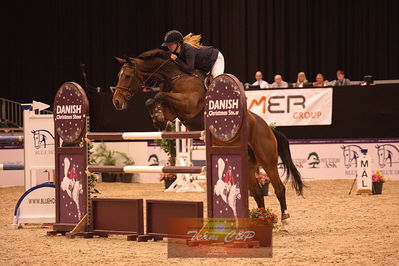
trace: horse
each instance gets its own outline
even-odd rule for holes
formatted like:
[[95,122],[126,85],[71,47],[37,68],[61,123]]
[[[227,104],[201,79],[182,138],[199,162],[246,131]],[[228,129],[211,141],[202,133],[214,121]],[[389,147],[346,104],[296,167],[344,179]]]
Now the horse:
[[[170,52],[159,49],[155,49],[143,53],[135,58],[128,57],[124,59],[116,58],[122,66],[118,74],[118,84],[114,87],[110,87],[114,90],[113,103],[117,110],[126,109],[129,101],[136,93],[149,87],[148,82],[153,80],[162,84],[161,91],[156,94],[153,99],[147,100],[146,104],[155,126],[162,130],[165,126],[167,121],[173,121],[176,117],[185,125],[188,130],[204,130],[204,112],[206,88],[204,81],[205,76],[198,72],[188,73],[179,67],[170,57]],[[303,194],[304,184],[299,173],[292,160],[287,139],[282,133],[269,127],[267,123],[259,116],[252,112],[248,111],[248,153],[249,157],[248,172],[248,186],[259,208],[265,207],[262,190],[255,176],[256,170],[261,166],[266,172],[270,179],[280,204],[282,222],[287,223],[290,216],[287,209],[286,198],[286,189],[279,175],[277,167],[278,163],[279,155],[286,169],[286,183],[291,177],[293,186],[298,196]]]
[[398,162],[393,162],[393,154],[396,150],[397,153],[399,153],[399,149],[394,145],[390,144],[384,144],[382,145],[377,145],[375,146],[377,149],[378,154],[379,166],[383,168],[384,167],[388,164],[389,167],[392,167],[392,164]]
[[[343,151],[344,160],[344,164],[346,168],[350,168],[354,161],[355,167],[357,167],[357,160],[359,157],[359,153],[362,149],[363,148],[358,145],[345,145],[341,146],[341,148]],[[356,148],[360,151],[358,153],[354,148]]]

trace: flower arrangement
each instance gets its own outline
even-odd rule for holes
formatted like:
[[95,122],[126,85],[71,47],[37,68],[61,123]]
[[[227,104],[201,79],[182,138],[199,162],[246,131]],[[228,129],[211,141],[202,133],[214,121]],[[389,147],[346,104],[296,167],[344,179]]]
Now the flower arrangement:
[[372,182],[381,182],[383,183],[387,180],[378,169],[373,175],[372,173]]
[[276,214],[274,214],[272,210],[270,208],[264,209],[266,208],[254,208],[256,209],[249,210],[249,218],[254,219],[253,222],[257,225],[265,225],[269,224],[274,226],[278,222],[278,218]]

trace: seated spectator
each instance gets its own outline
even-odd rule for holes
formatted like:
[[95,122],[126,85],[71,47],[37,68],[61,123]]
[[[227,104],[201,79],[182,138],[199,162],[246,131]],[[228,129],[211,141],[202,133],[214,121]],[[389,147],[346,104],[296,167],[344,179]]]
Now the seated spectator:
[[275,82],[269,87],[272,88],[288,88],[288,83],[282,80],[282,76],[280,75],[276,75],[274,78]]
[[343,70],[337,70],[336,74],[337,78],[337,80],[335,82],[334,86],[348,86],[350,85],[350,81],[349,79],[345,79],[345,75]]
[[256,81],[251,85],[255,86],[259,85],[261,89],[264,89],[269,88],[269,84],[265,81],[263,79],[263,75],[261,71],[258,71],[255,73],[255,77]]
[[308,81],[304,72],[299,72],[297,76],[297,82],[292,85],[295,87],[300,87],[300,88],[304,87],[307,82],[308,84]]
[[312,84],[314,88],[315,87],[324,87],[328,85],[328,81],[324,80],[324,78],[323,74],[319,73],[316,76],[316,81]]

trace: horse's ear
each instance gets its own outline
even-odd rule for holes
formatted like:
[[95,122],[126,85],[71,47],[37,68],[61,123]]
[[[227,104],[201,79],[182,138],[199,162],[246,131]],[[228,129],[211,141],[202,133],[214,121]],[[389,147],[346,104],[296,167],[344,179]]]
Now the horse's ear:
[[136,64],[135,58],[129,57],[128,56],[128,60],[127,60],[130,65],[135,66]]
[[126,60],[115,56],[114,57],[118,62],[122,64],[126,63]]

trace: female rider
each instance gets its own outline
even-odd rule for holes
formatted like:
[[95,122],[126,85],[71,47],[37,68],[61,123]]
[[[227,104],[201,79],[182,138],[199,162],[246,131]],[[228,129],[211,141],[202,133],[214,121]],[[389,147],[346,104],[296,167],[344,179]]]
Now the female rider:
[[208,74],[209,72],[214,78],[224,73],[224,58],[218,49],[210,46],[203,46],[199,43],[201,36],[189,34],[183,38],[183,35],[178,30],[171,30],[165,34],[164,41],[162,44],[163,47],[166,47],[172,52],[171,57],[177,64],[187,71],[191,73],[194,69],[198,69]]

